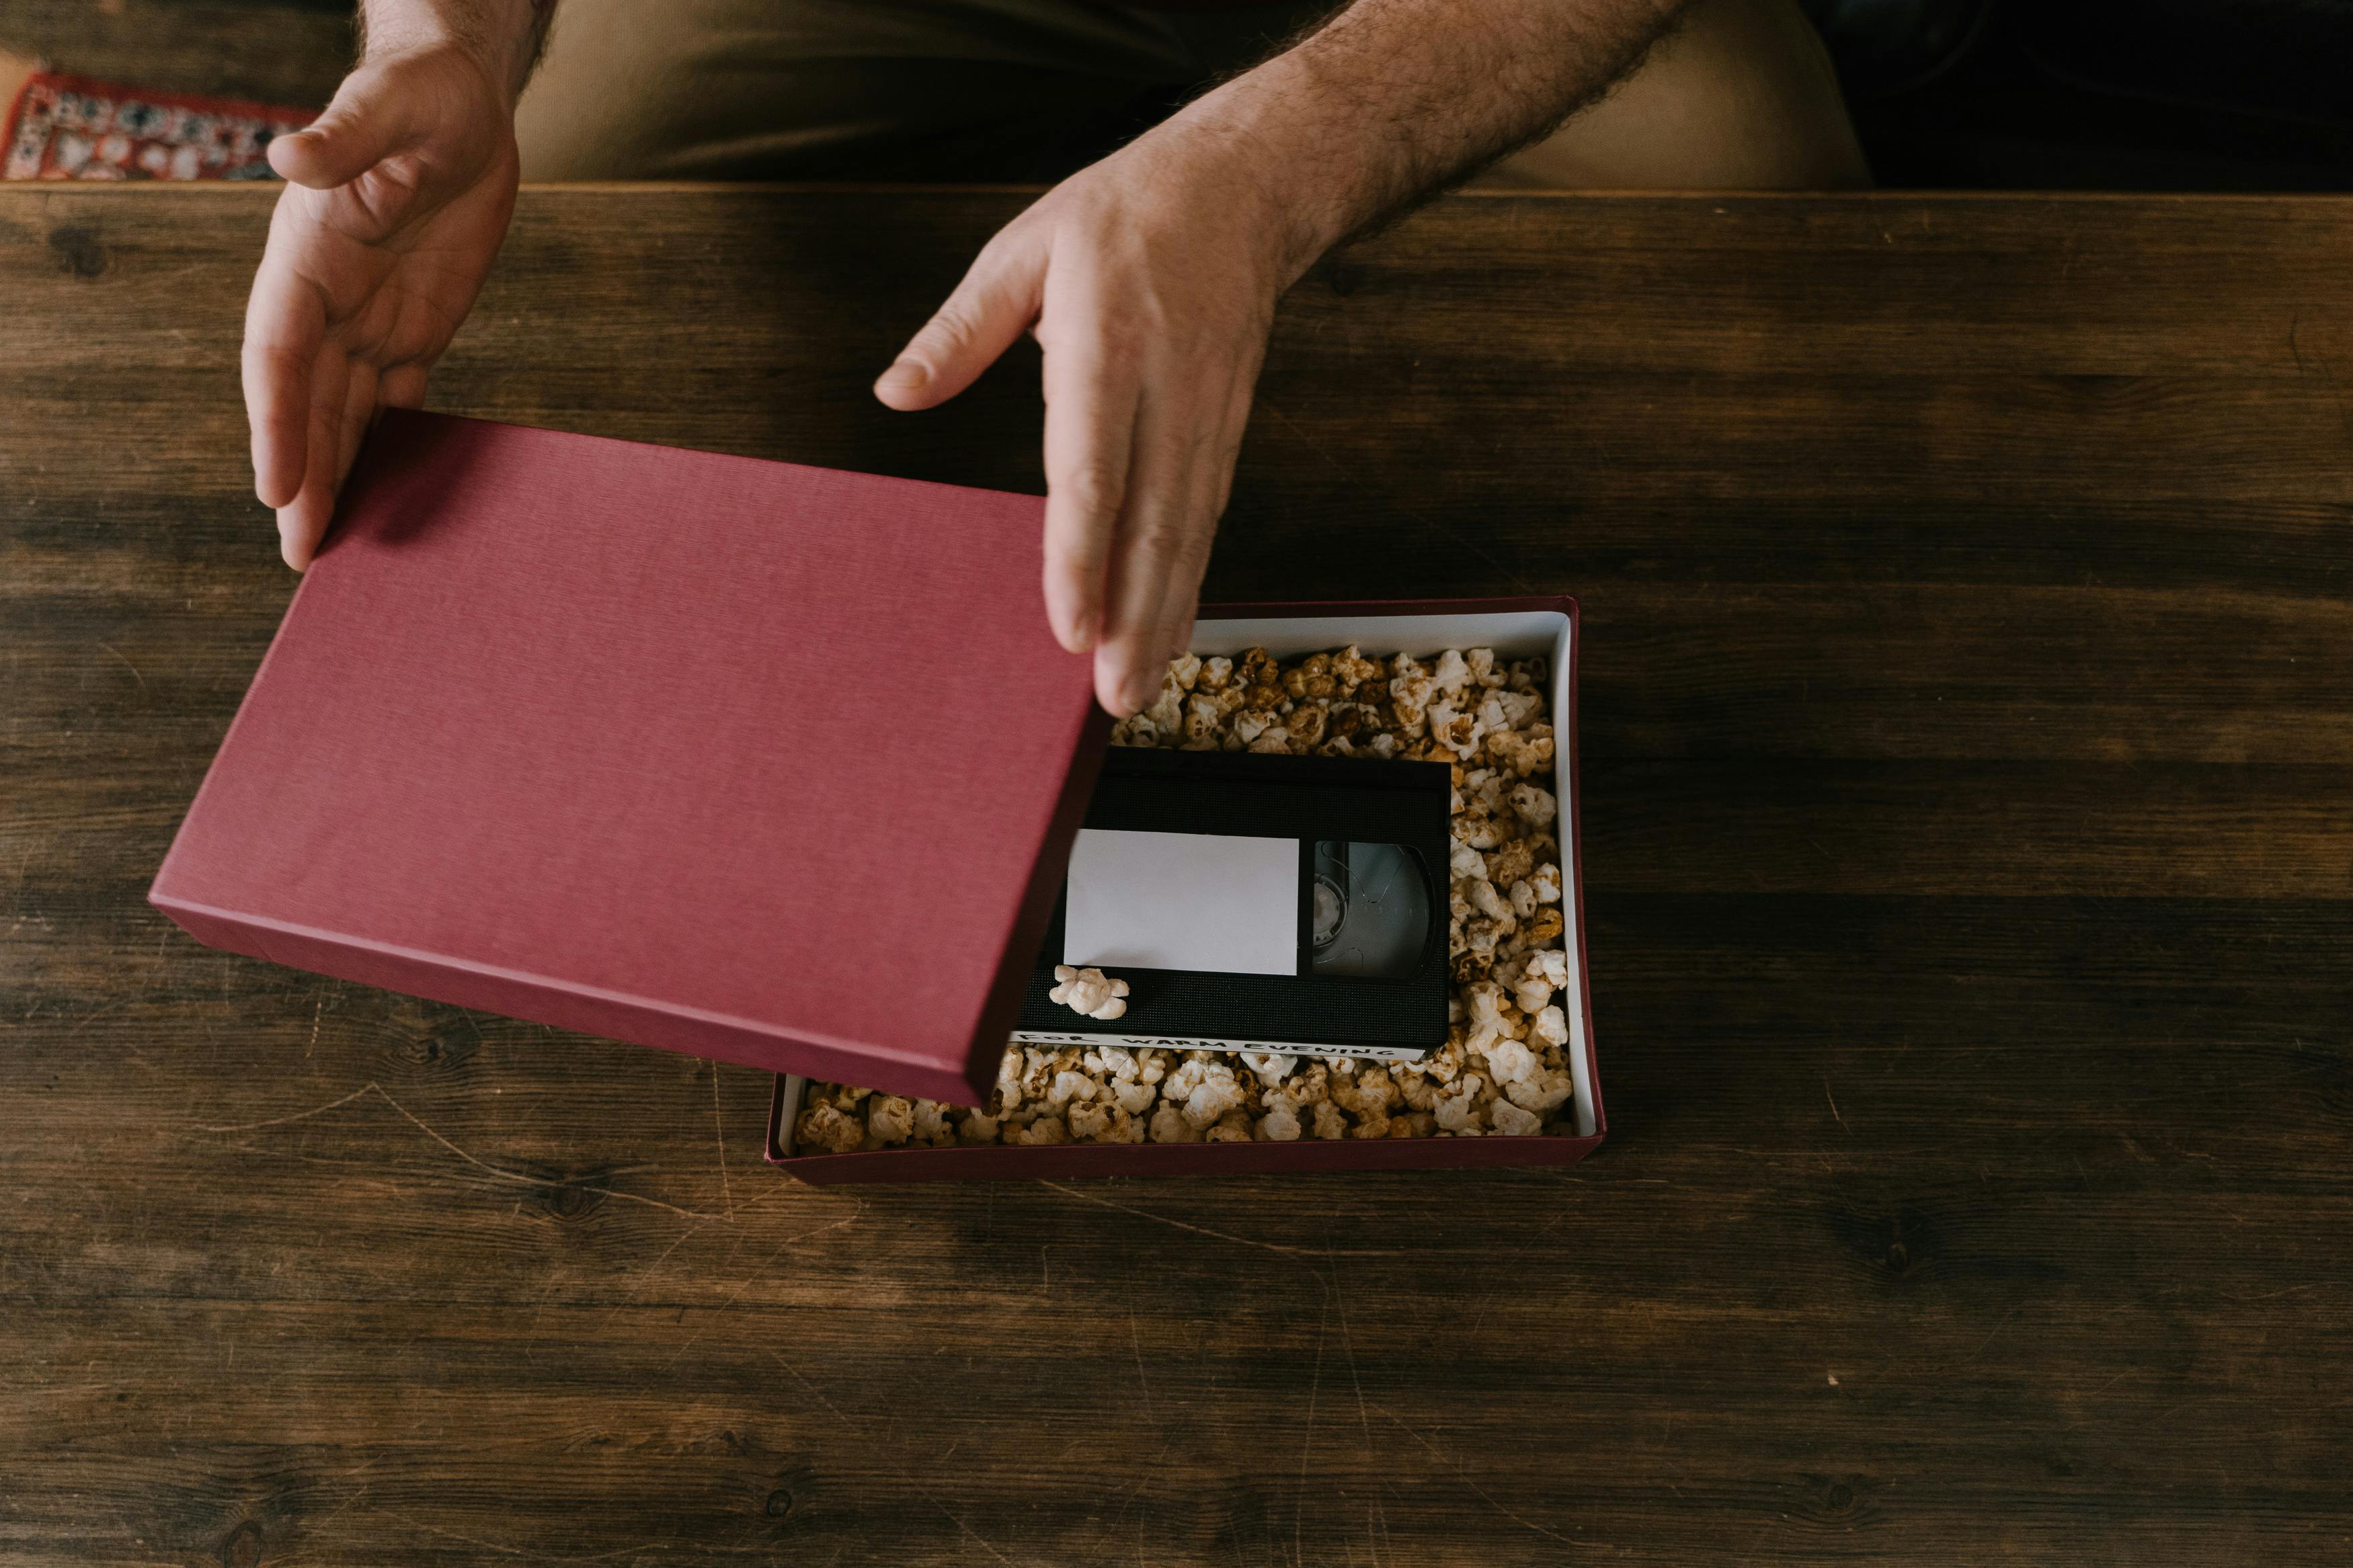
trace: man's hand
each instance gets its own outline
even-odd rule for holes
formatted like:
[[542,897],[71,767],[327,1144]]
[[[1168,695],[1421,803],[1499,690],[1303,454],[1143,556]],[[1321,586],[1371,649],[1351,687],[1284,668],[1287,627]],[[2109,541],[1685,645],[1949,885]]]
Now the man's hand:
[[480,47],[449,38],[427,38],[371,53],[312,127],[271,143],[270,163],[287,180],[248,308],[242,367],[259,499],[277,510],[282,553],[290,566],[305,568],[326,531],[338,490],[370,422],[382,407],[420,405],[428,372],[472,304],[509,224],[519,177],[512,117],[513,72]]
[[1106,710],[1131,714],[1154,700],[1166,659],[1184,650],[1278,297],[1331,246],[1545,132],[1624,73],[1671,22],[1682,0],[1356,0],[1316,34],[1199,100],[1126,148],[1060,184],[988,243],[954,294],[876,384],[877,396],[897,409],[928,408],[959,393],[1027,329],[1045,349],[1046,604],[1054,635],[1072,651],[1094,650],[1095,691]]
[[1224,508],[1278,296],[1293,277],[1269,212],[1262,172],[1175,122],[1062,183],[991,239],[951,297],[877,383],[876,395],[895,409],[925,409],[957,395],[1027,330],[1044,348],[1045,602],[1054,636],[1073,653],[1093,649],[1097,697],[1113,713],[1131,713],[1154,700],[1167,659],[1185,650],[1215,529]]

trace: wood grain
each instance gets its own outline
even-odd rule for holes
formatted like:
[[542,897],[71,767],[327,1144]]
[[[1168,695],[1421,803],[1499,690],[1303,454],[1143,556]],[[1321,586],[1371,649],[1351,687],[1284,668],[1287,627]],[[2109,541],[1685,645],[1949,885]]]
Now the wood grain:
[[243,98],[284,107],[323,108],[355,56],[354,7],[344,0],[11,0],[0,16],[0,51],[43,58],[56,69],[147,89]]
[[[198,949],[143,905],[142,893],[291,590],[246,474],[235,347],[266,191],[0,191],[0,1563],[2342,1563],[2353,1536],[2353,203],[2329,198],[1455,198],[1317,271],[1286,303],[1209,587],[1224,598],[1569,590],[1585,605],[1586,832],[1595,1005],[1613,1137],[1576,1172],[817,1191],[756,1163],[766,1086],[756,1075],[333,984]],[[527,192],[506,257],[436,384],[436,407],[580,430],[990,485],[1038,484],[1034,361],[1022,353],[946,410],[893,416],[864,387],[1020,195],[986,192],[588,190]]]

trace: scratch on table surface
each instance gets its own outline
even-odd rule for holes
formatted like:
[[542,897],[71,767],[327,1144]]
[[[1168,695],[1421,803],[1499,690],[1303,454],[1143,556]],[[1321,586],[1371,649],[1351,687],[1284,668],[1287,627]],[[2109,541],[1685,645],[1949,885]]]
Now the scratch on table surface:
[[201,1132],[221,1134],[256,1131],[322,1115],[361,1098],[379,1087],[372,1081],[339,1099],[308,1110],[282,1116],[248,1123],[216,1125],[199,1125],[195,1129]]
[[[545,1308],[562,1283],[561,1277],[551,1276],[535,1306],[531,1318],[523,1332],[526,1360],[536,1365],[536,1351],[539,1341],[539,1328]],[[691,1233],[694,1226],[688,1226],[686,1232]]]
[[101,641],[98,645],[121,663],[133,676],[142,689],[147,689],[143,676],[133,663],[118,649],[109,643]]
[[649,1551],[676,1550],[675,1542],[659,1539],[598,1552],[575,1555],[552,1555],[536,1549],[507,1545],[437,1526],[414,1516],[378,1505],[368,1510],[425,1531],[509,1556],[530,1557],[551,1563],[598,1563]]
[[683,1228],[678,1237],[650,1263],[636,1272],[636,1277],[629,1289],[607,1313],[607,1322],[635,1302],[651,1279],[676,1250],[702,1228],[702,1222]]
[[1140,1333],[1134,1305],[1134,1293],[1130,1291],[1127,1300],[1127,1321],[1130,1331],[1131,1345],[1138,1377],[1138,1390],[1148,1408],[1150,1402],[1150,1396],[1145,1362],[1141,1352]]
[[[308,1529],[312,1531],[348,1510],[368,1494],[372,1482],[364,1479],[359,1481],[354,1489],[332,1509],[307,1522]],[[356,1476],[364,1477],[378,1461],[373,1457],[331,1479],[336,1482],[346,1481]]]
[[574,1188],[658,1208],[694,1220],[720,1217],[702,1211],[691,1210],[651,1197],[599,1185],[534,1176],[491,1164],[463,1149],[410,1111],[373,1079],[354,1091],[322,1105],[282,1116],[243,1124],[196,1125],[195,1131],[213,1135],[250,1131],[311,1119],[329,1112],[374,1093],[409,1123],[462,1160],[499,1180],[521,1185],[546,1189]]
[[2023,1311],[2023,1302],[2004,1313],[1968,1358],[1964,1364],[1973,1364],[1980,1361],[1994,1340],[2008,1325]]
[[1823,1081],[1827,1101],[1834,1118],[1842,1130],[1851,1133],[1851,1130],[1844,1121],[1836,1105],[1828,1079],[1825,1075]]
[[2129,1368],[2118,1373],[2083,1397],[2096,1398],[2116,1384],[2144,1370],[2140,1368]]
[[1303,1543],[1303,1517],[1308,1469],[1320,1385],[1321,1364],[1329,1316],[1328,1294],[1324,1310],[1319,1312],[1318,1334],[1312,1376],[1310,1398],[1307,1404],[1297,1487],[1294,1498],[1294,1529],[1293,1561],[1301,1565],[1305,1563]]
[[719,1067],[714,1061],[712,1065],[711,1079],[715,1129],[717,1135],[719,1161],[723,1182],[723,1194],[729,1218],[733,1219],[733,1208],[732,1197],[732,1186],[729,1182],[724,1142],[723,1121],[719,1088]]
[[277,1158],[287,1158],[342,1170],[363,1172],[364,1175],[348,1179],[361,1184],[362,1187],[381,1186],[401,1201],[407,1201],[410,1190],[393,1179],[377,1173],[374,1162],[357,1159],[338,1159],[290,1149],[275,1149],[247,1142],[227,1142],[222,1147],[242,1153]]
[[1465,1467],[1423,1437],[1393,1412],[1385,1407],[1376,1407],[1434,1457],[1451,1467],[1461,1480],[1505,1519],[1525,1528],[1567,1545],[1576,1546],[1583,1544],[1551,1529],[1520,1516],[1482,1488]]
[[[1138,1480],[1123,1495],[1118,1508],[1112,1512],[1104,1527],[1099,1531],[1084,1554],[1078,1559],[1082,1562],[1092,1563],[1101,1561],[1100,1543],[1124,1521],[1135,1500],[1155,1477],[1158,1461],[1166,1452],[1167,1445],[1164,1442],[1149,1460],[1138,1468]],[[935,1463],[944,1465],[946,1458],[944,1452]]]
[[[886,1453],[883,1459],[902,1481],[931,1504],[1008,1568],[1013,1568],[1012,1561]],[[771,1349],[768,1353],[782,1368],[839,1421],[857,1431],[860,1424],[845,1414],[818,1387],[780,1353]],[[874,1444],[879,1453],[881,1446]]]
[[1369,1425],[1356,1360],[1354,1353],[1352,1329],[1345,1306],[1344,1292],[1335,1261],[1331,1273],[1331,1290],[1334,1302],[1338,1309],[1343,1325],[1344,1344],[1360,1418],[1360,1428],[1368,1443],[1370,1439]]
[[1103,1207],[1151,1220],[1189,1232],[1281,1254],[1305,1257],[1367,1257],[1388,1258],[1400,1256],[1395,1249],[1369,1249],[1338,1253],[1240,1237],[1116,1203],[1050,1181],[1039,1181],[1039,1185]]
[[1262,408],[1282,424],[1320,458],[1345,479],[1353,477],[1351,470],[1330,453],[1323,444],[1314,441],[1299,426],[1279,408],[1264,398],[1261,397],[1256,400],[1256,406]]
[[2273,1300],[2290,1295],[2307,1292],[2316,1288],[2310,1284],[2301,1284],[2276,1290],[2253,1295],[2242,1295],[2226,1292],[2216,1292],[2221,1299],[2238,1304],[2247,1304]]
[[[755,1281],[763,1278],[785,1250],[819,1236],[855,1223],[863,1214],[863,1197],[851,1194],[855,1207],[850,1215],[784,1238],[712,1312],[723,1316],[738,1301]],[[664,1376],[702,1338],[711,1320],[707,1317],[692,1333],[685,1337],[661,1370]],[[743,1235],[739,1231],[734,1247],[729,1252],[729,1261],[742,1249]]]

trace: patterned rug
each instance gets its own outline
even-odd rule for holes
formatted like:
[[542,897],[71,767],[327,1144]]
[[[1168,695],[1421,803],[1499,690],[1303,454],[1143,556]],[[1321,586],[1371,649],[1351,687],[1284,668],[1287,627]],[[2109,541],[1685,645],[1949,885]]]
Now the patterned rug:
[[158,92],[41,70],[26,82],[4,121],[5,158],[0,176],[8,180],[274,179],[266,159],[266,146],[273,138],[302,128],[316,112],[197,95]]

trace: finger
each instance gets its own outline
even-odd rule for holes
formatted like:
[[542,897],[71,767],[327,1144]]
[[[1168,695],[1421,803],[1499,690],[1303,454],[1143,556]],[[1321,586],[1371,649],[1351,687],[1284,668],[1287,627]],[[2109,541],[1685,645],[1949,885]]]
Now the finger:
[[1226,517],[1226,502],[1233,494],[1233,464],[1242,449],[1242,430],[1250,420],[1250,392],[1258,376],[1239,363],[1224,390],[1224,416],[1211,433],[1205,433],[1193,472],[1193,489],[1186,507],[1186,537],[1198,541],[1198,547],[1173,562],[1160,584],[1160,609],[1155,618],[1161,659],[1176,658],[1193,645],[1193,619],[1200,609],[1200,582],[1209,570],[1209,554],[1217,544],[1217,524]]
[[897,410],[915,410],[934,406],[961,392],[1011,345],[1037,317],[1042,296],[1046,256],[1039,243],[1001,234],[986,247],[949,298],[874,384],[877,398]]
[[282,553],[288,564],[300,572],[309,566],[332,517],[342,414],[351,372],[349,362],[333,344],[323,345],[311,374],[312,395],[306,433],[306,464],[301,489],[290,503],[278,512]]
[[343,402],[338,442],[338,458],[334,479],[335,489],[339,492],[379,405],[379,380],[376,369],[364,361],[353,364]]
[[1169,579],[1176,574],[1197,588],[1208,554],[1201,518],[1205,498],[1196,493],[1204,468],[1204,447],[1215,447],[1219,426],[1202,426],[1199,399],[1182,391],[1173,402],[1146,394],[1137,419],[1130,476],[1109,567],[1105,630],[1094,662],[1098,698],[1112,712],[1131,713],[1149,704],[1157,691],[1169,651],[1163,644],[1169,632],[1159,618]]
[[[311,370],[326,333],[325,307],[318,290],[296,276],[285,255],[289,244],[281,220],[273,224],[273,235],[249,296],[241,356],[241,373],[248,421],[257,496],[266,505],[280,509],[292,502],[305,468]],[[290,190],[280,200],[281,216],[288,201],[301,198]]]
[[1200,602],[1200,579],[1209,566],[1209,540],[1217,530],[1217,518],[1224,508],[1224,485],[1216,469],[1224,449],[1224,428],[1205,431],[1196,447],[1179,511],[1179,539],[1200,542],[1196,548],[1180,548],[1157,568],[1156,595],[1149,616],[1138,616],[1134,658],[1155,692],[1160,687],[1160,674],[1193,638],[1193,610]]
[[1050,350],[1043,366],[1046,399],[1044,456],[1048,491],[1044,534],[1044,595],[1050,626],[1063,647],[1075,654],[1093,648],[1102,632],[1106,566],[1128,478],[1138,396],[1132,372],[1092,339]]
[[271,168],[290,183],[322,191],[345,184],[384,160],[411,137],[417,128],[406,96],[386,89],[387,71],[364,67],[345,79],[328,108],[303,131],[273,139],[266,153]]
[[[1155,692],[1159,668],[1188,649],[1208,552],[1205,547],[1198,555],[1186,555],[1171,563],[1161,580],[1161,596],[1141,645],[1151,664]],[[1212,536],[1221,508],[1208,491],[1213,458],[1205,453],[1189,507],[1190,526]]]
[[422,363],[408,363],[388,367],[381,372],[376,400],[381,407],[421,408],[427,386],[428,367]]
[[1157,618],[1166,658],[1176,658],[1188,650],[1198,611],[1200,587],[1231,492],[1234,473],[1254,391],[1255,365],[1238,364],[1227,391],[1224,416],[1216,441],[1203,451],[1201,467],[1196,477],[1198,502],[1192,523],[1202,544],[1191,573],[1171,571],[1166,577]]

